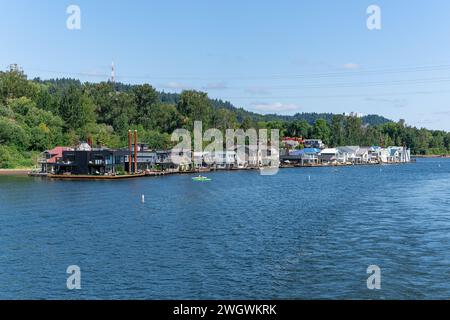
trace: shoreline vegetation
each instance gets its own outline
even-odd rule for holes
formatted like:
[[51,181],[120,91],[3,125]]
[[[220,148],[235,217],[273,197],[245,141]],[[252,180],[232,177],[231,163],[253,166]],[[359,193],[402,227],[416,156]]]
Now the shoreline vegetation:
[[416,158],[450,158],[450,154],[438,155],[440,154],[432,154],[428,155],[414,155],[411,157]]
[[186,90],[179,94],[175,93],[159,92],[149,84],[131,85],[110,82],[90,83],[83,83],[75,79],[28,79],[25,73],[16,65],[12,65],[6,72],[0,71],[0,169],[26,168],[36,166],[39,155],[45,150],[49,150],[57,146],[76,145],[91,138],[94,146],[107,146],[115,149],[122,148],[127,145],[127,133],[129,129],[140,131],[140,142],[148,144],[149,148],[156,150],[169,150],[176,144],[171,141],[171,134],[176,129],[182,128],[192,132],[194,120],[202,121],[205,128],[216,128],[223,132],[228,129],[280,129],[280,137],[301,137],[305,139],[319,139],[331,148],[338,146],[407,146],[413,154],[430,157],[434,155],[450,155],[450,132],[408,126],[404,120],[395,122],[378,115],[361,116],[357,114],[301,113],[290,116],[272,114],[262,115],[233,106],[230,102],[209,98],[207,93],[193,90]]

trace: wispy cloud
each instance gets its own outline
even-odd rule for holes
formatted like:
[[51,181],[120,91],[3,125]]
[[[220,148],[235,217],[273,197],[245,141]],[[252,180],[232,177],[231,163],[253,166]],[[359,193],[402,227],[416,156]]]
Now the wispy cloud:
[[342,67],[347,70],[356,70],[361,68],[361,65],[360,65],[356,63],[351,62],[344,64]]
[[266,87],[249,87],[244,90],[246,93],[254,95],[271,95],[270,89]]
[[421,126],[425,126],[433,124],[437,123],[435,122],[437,121],[430,119],[422,119],[420,120],[415,122],[416,125]]
[[300,111],[298,110],[302,107],[300,105],[296,104],[287,104],[279,102],[269,103],[260,103],[254,102],[256,103],[252,103],[252,109],[259,112],[264,113],[290,113]]
[[169,83],[160,84],[159,87],[166,89],[187,90],[192,88],[191,87],[185,84],[177,82],[167,82]]
[[209,83],[205,86],[202,88],[205,90],[224,90],[229,88],[225,82],[217,82],[215,83]]
[[97,77],[105,77],[106,73],[104,71],[97,69],[90,69],[88,70],[82,72],[82,73],[84,76]]
[[439,111],[434,112],[431,114],[445,116],[450,116],[450,110],[441,110]]
[[392,107],[398,108],[402,108],[407,106],[408,105],[408,101],[405,99],[392,99],[382,98],[370,97],[366,97],[365,100],[371,102],[383,103],[392,105]]

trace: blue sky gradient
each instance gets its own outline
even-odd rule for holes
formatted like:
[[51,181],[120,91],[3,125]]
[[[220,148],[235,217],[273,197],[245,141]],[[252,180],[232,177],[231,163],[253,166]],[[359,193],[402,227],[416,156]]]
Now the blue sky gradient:
[[[111,61],[116,63],[117,80],[126,83],[149,83],[160,90],[175,92],[188,88],[206,91],[212,97],[228,100],[239,107],[263,113],[293,114],[297,112],[359,112],[364,114],[377,113],[395,120],[403,118],[411,125],[450,131],[450,2],[442,0],[416,1],[370,1],[360,0],[338,1],[325,0],[305,1],[203,1],[117,1],[95,0],[51,1],[0,0],[0,67],[4,71],[10,63],[18,63],[30,77],[52,78],[57,77],[74,77],[86,81],[101,81],[109,79]],[[366,28],[366,8],[372,4],[380,5],[382,14],[382,30],[372,32]],[[82,29],[74,31],[66,29],[66,8],[72,4],[80,5]]]

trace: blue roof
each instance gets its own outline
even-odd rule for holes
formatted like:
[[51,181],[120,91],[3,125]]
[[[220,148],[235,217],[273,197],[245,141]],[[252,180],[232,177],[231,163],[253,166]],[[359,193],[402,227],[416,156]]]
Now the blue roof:
[[303,150],[293,150],[295,151],[290,151],[289,154],[291,156],[299,156],[303,154]]
[[294,156],[300,156],[306,154],[316,154],[320,153],[321,150],[317,148],[305,148],[301,150],[295,150],[290,152],[289,155]]
[[320,153],[321,151],[320,149],[316,148],[307,148],[303,149],[304,153],[310,153],[308,154],[316,153]]

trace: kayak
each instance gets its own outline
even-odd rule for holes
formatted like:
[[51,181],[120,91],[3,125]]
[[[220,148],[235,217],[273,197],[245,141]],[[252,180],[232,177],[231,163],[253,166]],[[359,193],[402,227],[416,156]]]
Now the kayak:
[[212,179],[206,177],[200,176],[192,178],[193,181],[202,182],[211,181]]

